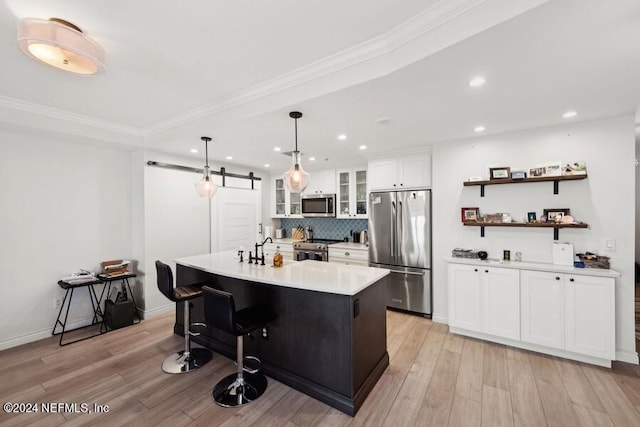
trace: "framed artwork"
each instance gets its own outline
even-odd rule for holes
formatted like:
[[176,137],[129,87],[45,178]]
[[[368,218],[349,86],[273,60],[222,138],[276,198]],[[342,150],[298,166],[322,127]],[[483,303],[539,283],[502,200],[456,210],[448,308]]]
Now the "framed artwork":
[[478,220],[479,216],[479,208],[477,207],[464,207],[462,208],[461,209],[461,218],[462,222],[474,222]]
[[587,174],[585,162],[583,161],[576,161],[574,162],[569,162],[565,164],[562,171],[563,175],[585,175]]
[[546,170],[544,176],[561,176],[563,168],[562,167],[562,163],[559,161],[555,162],[554,162],[544,165],[544,166]]
[[510,168],[508,167],[496,167],[494,168],[490,168],[490,179],[506,179],[510,177]]
[[529,169],[529,177],[541,177],[546,176],[546,167],[535,167]]
[[570,214],[570,208],[556,208],[554,209],[544,209],[543,214],[546,218],[546,222],[561,222],[563,217]]
[[536,221],[536,212],[528,212],[527,215],[527,219],[529,223]]

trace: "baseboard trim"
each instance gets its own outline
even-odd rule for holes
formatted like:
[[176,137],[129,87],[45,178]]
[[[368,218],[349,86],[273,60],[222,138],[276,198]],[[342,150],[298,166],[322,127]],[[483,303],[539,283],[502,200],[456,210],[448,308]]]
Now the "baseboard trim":
[[[51,337],[52,333],[51,328],[47,328],[14,337],[11,337],[0,341],[0,351],[15,347],[32,342]],[[91,325],[93,318],[87,318],[68,323],[66,330],[69,330]],[[56,332],[61,331],[61,327],[58,326]]]
[[441,314],[432,313],[432,321],[436,323],[447,324],[448,324],[448,316]]
[[619,361],[633,364],[637,365],[640,364],[639,361],[638,353],[633,351],[626,350],[616,349],[616,360]]
[[166,305],[147,310],[140,310],[143,319],[149,319],[171,312],[175,311],[175,303],[171,303]]

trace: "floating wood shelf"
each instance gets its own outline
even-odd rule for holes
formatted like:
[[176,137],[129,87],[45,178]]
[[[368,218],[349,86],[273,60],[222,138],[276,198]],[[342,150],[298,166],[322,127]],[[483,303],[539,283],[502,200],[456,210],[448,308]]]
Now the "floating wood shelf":
[[568,175],[558,176],[536,177],[532,177],[521,179],[513,179],[509,178],[485,180],[481,181],[464,182],[463,186],[480,186],[481,197],[484,197],[484,191],[485,185],[519,184],[522,183],[545,182],[553,182],[553,193],[557,195],[558,193],[558,183],[561,181],[569,181],[586,179],[588,175],[584,174],[585,175]]
[[465,226],[470,226],[481,227],[481,237],[484,237],[485,233],[485,227],[518,227],[541,228],[554,228],[554,240],[558,240],[559,236],[559,228],[588,228],[588,224],[582,223],[573,224],[551,223],[525,223],[521,222],[501,223],[477,222],[470,221],[462,223]]

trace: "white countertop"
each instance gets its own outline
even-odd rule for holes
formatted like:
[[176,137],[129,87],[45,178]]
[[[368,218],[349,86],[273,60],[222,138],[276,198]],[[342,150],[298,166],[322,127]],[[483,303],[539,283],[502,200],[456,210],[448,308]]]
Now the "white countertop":
[[271,266],[273,260],[264,260],[267,265],[263,266],[239,262],[239,258],[234,250],[216,253],[199,255],[176,259],[176,263],[181,265],[195,268],[207,272],[234,278],[275,285],[305,290],[347,295],[355,295],[388,274],[390,270],[386,269],[354,265],[348,265],[308,260],[298,262],[285,260],[283,268],[275,268]]
[[446,259],[447,262],[452,263],[483,266],[489,266],[525,270],[546,271],[571,274],[604,277],[620,277],[620,273],[614,270],[608,269],[584,268],[578,268],[571,266],[564,266],[544,263],[524,262],[493,260],[485,260],[451,257]]
[[327,247],[331,248],[354,250],[359,250],[368,251],[368,246],[364,244],[360,243],[346,242],[340,242],[338,243],[331,244]]

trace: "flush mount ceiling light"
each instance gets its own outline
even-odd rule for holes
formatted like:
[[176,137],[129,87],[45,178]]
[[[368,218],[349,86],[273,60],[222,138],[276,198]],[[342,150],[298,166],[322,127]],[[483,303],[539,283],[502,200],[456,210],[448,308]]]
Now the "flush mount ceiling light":
[[572,118],[577,116],[577,111],[569,110],[564,113],[562,117],[566,119],[568,118]]
[[338,139],[342,141],[346,140],[347,139],[347,135],[345,134],[340,134],[339,136],[338,134]]
[[205,142],[205,150],[206,164],[203,171],[203,178],[196,184],[196,188],[198,193],[201,197],[205,197],[212,198],[216,192],[218,187],[217,186],[210,177],[209,167],[208,162],[208,143],[212,138],[204,136],[200,138]]
[[293,151],[291,156],[292,160],[292,167],[283,175],[284,184],[289,191],[293,193],[300,193],[307,187],[309,179],[309,174],[302,169],[300,158],[301,158],[297,143],[297,120],[302,117],[302,113],[295,111],[289,113],[289,116],[295,120],[295,150]]
[[484,85],[486,81],[484,77],[480,76],[476,76],[469,81],[469,85],[472,87],[479,87]]
[[48,20],[35,18],[25,18],[20,21],[18,28],[18,44],[21,50],[28,56],[42,63],[70,72],[83,75],[92,75],[104,70],[104,51],[96,42],[86,36],[79,27],[67,21],[57,18],[52,18]]
[[474,129],[475,132],[478,133],[484,132],[487,129],[484,126],[480,125],[478,127],[477,125]]

